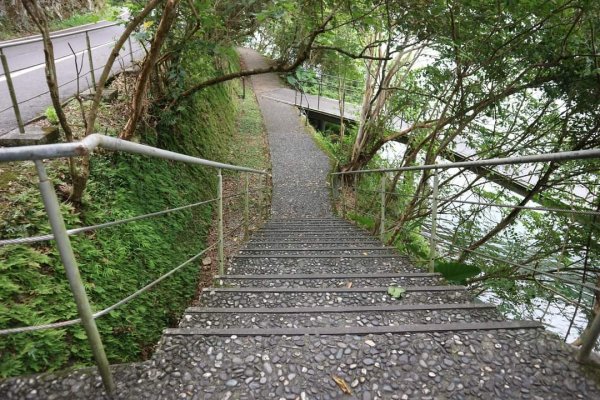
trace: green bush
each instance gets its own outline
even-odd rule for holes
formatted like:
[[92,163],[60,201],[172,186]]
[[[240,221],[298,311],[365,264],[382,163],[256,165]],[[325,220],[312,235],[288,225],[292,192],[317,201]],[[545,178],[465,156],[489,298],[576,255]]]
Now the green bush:
[[[71,237],[72,243],[91,304],[96,311],[111,305],[168,271],[204,248],[212,213],[211,205],[207,205]],[[76,210],[66,203],[61,206],[68,227],[90,225],[129,217],[214,198],[216,187],[216,170],[129,154],[99,152],[91,158],[91,174],[82,210]],[[59,258],[53,242],[44,242],[31,246],[7,246],[0,249],[0,328],[5,328],[54,322],[78,317],[77,311]],[[164,328],[175,324],[195,294],[199,275],[199,263],[195,261],[138,298],[97,320],[110,363],[118,363],[138,360],[150,355]],[[176,114],[163,116],[164,121],[157,130],[148,129],[141,134],[141,141],[167,149],[216,160],[226,160],[228,142],[235,127],[236,103],[231,85],[225,84],[208,88],[178,108]],[[83,329],[79,325],[70,328],[4,336],[0,342],[0,377],[61,369],[70,366],[92,364],[92,358]],[[27,189],[10,195],[10,208],[0,226],[0,234],[2,238],[49,233],[48,223],[35,185],[29,185]],[[184,61],[185,67],[202,76],[214,73],[213,64],[199,54],[189,54]],[[63,161],[49,164],[53,185],[64,184],[67,167]]]
[[45,111],[45,115],[47,119],[51,124],[56,125],[59,123],[58,117],[55,109],[51,106],[52,107],[48,107]]

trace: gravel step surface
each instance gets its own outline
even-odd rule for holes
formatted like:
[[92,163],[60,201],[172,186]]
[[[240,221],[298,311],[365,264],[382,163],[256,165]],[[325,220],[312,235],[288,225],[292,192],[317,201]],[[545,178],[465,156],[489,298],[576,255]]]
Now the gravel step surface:
[[394,326],[408,324],[423,324],[459,322],[478,322],[501,321],[505,319],[494,309],[469,309],[467,310],[424,310],[377,312],[355,312],[333,313],[326,312],[314,313],[269,314],[265,313],[250,314],[246,313],[239,314],[231,313],[186,313],[179,324],[179,328],[215,328],[219,329],[232,328],[291,328],[314,327],[345,327],[364,326],[368,327],[381,326]]
[[378,278],[338,278],[316,279],[244,279],[240,278],[236,279],[218,279],[217,282],[221,285],[227,287],[269,287],[273,288],[277,287],[288,288],[296,287],[319,288],[344,288],[351,282],[351,287],[365,287],[397,285],[402,286],[408,285],[412,286],[431,285],[438,285],[443,283],[443,278],[432,276],[434,277],[400,277]]
[[237,257],[256,256],[263,256],[266,258],[285,255],[287,256],[292,255],[300,257],[307,256],[348,256],[372,255],[391,256],[396,256],[397,254],[392,250],[384,248],[376,249],[341,249],[333,250],[329,248],[320,249],[316,248],[304,249],[289,249],[278,248],[276,249],[261,249],[245,250],[241,251]]
[[302,292],[290,293],[246,293],[214,292],[204,291],[200,297],[200,305],[208,307],[264,307],[268,308],[281,307],[326,306],[374,305],[379,304],[453,304],[470,301],[472,296],[466,291],[428,292],[408,292],[400,299],[394,299],[384,291],[378,292],[328,292],[306,293]]
[[404,260],[400,259],[389,260],[379,259],[362,259],[358,258],[350,259],[274,259],[267,261],[263,259],[241,259],[237,258],[232,260],[228,274],[275,274],[280,273],[297,274],[304,273],[308,274],[313,273],[343,274],[348,273],[391,273],[424,272],[423,270],[415,267]]
[[381,244],[375,241],[366,243],[361,241],[357,242],[349,242],[345,243],[335,242],[313,242],[309,243],[303,242],[287,242],[280,241],[276,242],[256,242],[248,243],[244,250],[274,249],[293,249],[297,248],[306,249],[320,249],[327,248],[350,249],[356,248],[361,249],[365,248],[378,249],[385,248],[393,251],[393,248],[385,247],[381,246]]

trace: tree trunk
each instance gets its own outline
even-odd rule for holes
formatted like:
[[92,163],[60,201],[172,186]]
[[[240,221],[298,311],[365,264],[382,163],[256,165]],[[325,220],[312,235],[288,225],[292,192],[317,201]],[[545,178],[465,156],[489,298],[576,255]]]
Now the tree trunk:
[[150,77],[160,54],[162,45],[167,37],[171,26],[176,15],[176,9],[180,0],[167,0],[164,8],[162,17],[154,37],[152,41],[150,51],[145,60],[137,80],[135,90],[132,99],[130,116],[123,130],[119,135],[119,138],[129,140],[135,132],[139,119],[146,107],[145,99]]

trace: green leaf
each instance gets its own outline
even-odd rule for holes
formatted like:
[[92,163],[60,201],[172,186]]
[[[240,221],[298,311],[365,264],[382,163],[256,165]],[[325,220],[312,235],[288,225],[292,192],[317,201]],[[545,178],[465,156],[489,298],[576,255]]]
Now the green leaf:
[[406,289],[402,287],[396,286],[389,286],[388,289],[388,294],[392,297],[396,299],[398,299],[402,297],[402,296],[406,291]]

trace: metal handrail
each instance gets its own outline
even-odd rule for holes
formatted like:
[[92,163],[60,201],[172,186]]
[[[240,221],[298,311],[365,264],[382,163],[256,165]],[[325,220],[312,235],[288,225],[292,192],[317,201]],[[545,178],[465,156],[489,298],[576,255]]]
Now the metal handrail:
[[[198,258],[212,248],[217,247],[219,275],[224,275],[223,200],[238,197],[244,195],[245,208],[248,208],[250,192],[246,178],[245,192],[223,197],[223,187],[222,170],[227,170],[264,175],[266,186],[270,175],[266,171],[209,160],[98,134],[93,134],[77,142],[9,148],[0,148],[0,162],[23,161],[34,161],[39,179],[39,187],[46,212],[49,218],[52,234],[26,238],[12,239],[1,241],[0,245],[11,244],[31,243],[44,240],[54,239],[64,267],[80,318],[51,324],[14,328],[0,331],[0,335],[45,329],[58,328],[81,323],[84,328],[106,390],[109,394],[114,391],[115,387],[109,365],[95,319],[109,313],[120,306],[127,303]],[[217,170],[218,175],[217,198],[170,209],[91,226],[67,230],[60,210],[60,206],[54,188],[49,179],[42,160],[91,155],[98,149],[129,153],[213,168]],[[131,222],[205,204],[216,202],[218,213],[217,239],[215,243],[125,298],[99,312],[93,313],[81,278],[69,237],[74,234]],[[242,226],[246,225],[246,233],[248,229],[249,219],[246,212]]]
[[0,162],[52,159],[90,155],[98,148],[119,152],[123,152],[148,156],[152,157],[221,169],[267,175],[266,171],[258,170],[204,159],[137,143],[132,142],[100,134],[91,134],[80,141],[76,142],[41,145],[36,145],[6,148],[0,149]]
[[[545,162],[558,162],[574,160],[600,159],[600,149],[582,150],[551,153],[469,161],[423,165],[394,168],[368,169],[364,170],[334,172],[329,174],[332,178],[334,199],[338,191],[335,186],[335,178],[345,175],[355,175],[373,173],[381,174],[381,187],[379,191],[353,189],[359,192],[372,192],[374,196],[378,194],[382,197],[379,217],[380,234],[383,240],[385,232],[385,194],[401,195],[394,192],[386,192],[384,184],[386,173],[391,172],[433,170],[433,179],[431,201],[431,225],[429,235],[422,235],[430,239],[429,269],[433,271],[434,262],[437,258],[437,241],[449,242],[437,234],[437,225],[438,199],[450,203],[459,203],[503,207],[517,209],[527,209],[540,211],[563,212],[573,214],[599,215],[599,211],[587,210],[567,210],[559,208],[523,206],[515,206],[507,204],[499,204],[453,199],[443,199],[438,196],[439,178],[439,171],[455,168],[484,167],[502,165],[512,165]],[[588,289],[596,293],[600,292],[600,287],[575,280],[490,256],[475,250],[454,246],[457,248],[470,253],[475,254],[533,272],[537,274],[548,276],[560,281]],[[594,319],[588,331],[584,333],[582,346],[577,356],[578,361],[584,362],[588,359],[591,351],[600,334],[600,312]],[[346,214],[346,203],[342,201],[342,213]]]
[[477,167],[503,165],[509,165],[533,163],[544,162],[552,162],[589,159],[600,158],[600,149],[590,149],[586,150],[570,151],[522,156],[469,161],[423,165],[394,168],[373,169],[350,171],[331,172],[331,175],[344,175],[353,174],[376,173],[411,171],[438,170],[443,170],[457,168]]
[[[477,205],[493,207],[519,209],[537,211],[555,212],[571,214],[590,215],[595,215],[600,216],[600,211],[567,209],[536,206],[522,206],[500,203],[494,203],[480,202],[465,200],[461,200],[449,198],[444,198],[438,197],[438,200],[449,203],[457,203]],[[393,196],[422,199],[427,199],[431,196],[416,196],[394,192],[385,191],[384,194],[388,194]],[[357,192],[362,193],[380,194],[382,191],[370,190],[365,190],[357,189]]]
[[[74,32],[70,32],[55,34],[50,34],[50,39],[57,39],[70,36],[73,36],[99,30],[104,29],[115,26],[120,25],[120,22],[115,22],[104,25],[91,28]],[[39,37],[31,38],[4,44],[0,43],[0,49],[4,49],[12,47],[34,43],[39,42],[44,40],[41,36]]]

